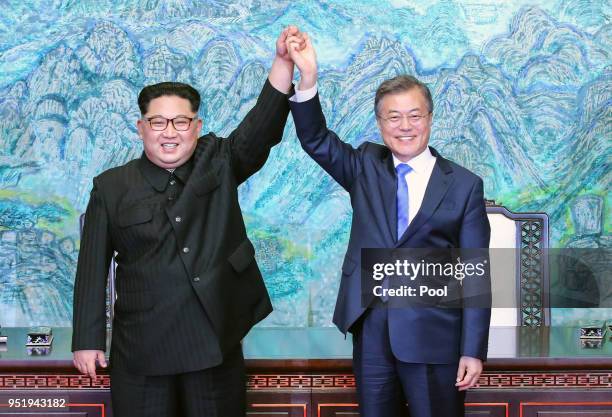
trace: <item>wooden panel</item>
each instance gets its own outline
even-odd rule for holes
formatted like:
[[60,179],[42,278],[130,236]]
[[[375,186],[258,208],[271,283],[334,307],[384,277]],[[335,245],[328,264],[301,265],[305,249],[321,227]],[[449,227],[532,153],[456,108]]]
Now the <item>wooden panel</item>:
[[495,410],[476,409],[474,410],[466,409],[465,417],[492,417],[500,415],[496,413]]
[[310,409],[310,390],[295,390],[280,389],[276,390],[247,390],[247,417],[309,417],[311,412]]
[[566,417],[612,417],[612,402],[596,402],[579,401],[575,402],[531,402],[527,403],[523,402],[520,403],[520,409],[519,413],[520,417],[551,417],[555,416]]
[[[608,369],[585,370],[557,369],[549,370],[546,365],[541,371],[536,369],[488,372],[482,376],[477,387],[468,391],[466,399],[466,416],[474,417],[612,417],[612,371]],[[358,411],[354,377],[347,369],[340,372],[292,372],[288,371],[250,374],[247,395],[248,417],[358,417]],[[83,404],[66,409],[38,412],[32,409],[17,410],[4,408],[0,409],[0,417],[48,416],[53,417],[113,417],[110,407],[109,378],[105,374],[94,380],[81,375],[56,373],[52,368],[49,373],[42,369],[33,369],[27,373],[16,372],[0,374],[0,404],[6,403],[7,398],[26,397],[66,398],[70,404]]]
[[[23,389],[19,390],[4,390],[0,389],[0,417],[17,416],[41,416],[64,417],[112,417],[112,412],[110,402],[110,390],[86,389],[75,388],[74,390]],[[33,400],[54,399],[65,401],[65,407],[59,408],[47,408],[43,409],[29,408],[22,408],[20,409],[8,407],[9,399]]]
[[75,409],[79,411],[85,413],[82,415],[89,417],[112,417],[112,411],[110,405],[106,404],[87,404],[83,403],[79,404],[75,403],[68,404],[72,413],[68,415],[81,415],[81,414],[73,413]]
[[509,417],[510,406],[509,403],[472,403],[466,402],[466,417]]
[[250,417],[308,417],[308,404],[304,403],[300,404],[262,403],[251,403],[248,405],[247,416]]
[[538,411],[538,417],[555,417],[559,416],[566,417],[608,417],[612,416],[612,412],[604,410],[592,411],[558,411]]
[[10,412],[6,413],[4,412],[0,412],[0,417],[90,417],[99,416],[99,413],[95,414],[84,412],[53,412],[41,411],[37,412],[26,411],[22,412]]
[[359,417],[356,391],[353,387],[349,389],[334,389],[312,390],[312,417]]
[[359,417],[358,406],[356,403],[318,403],[317,406],[317,412],[316,417]]
[[569,417],[612,417],[612,412],[603,410],[595,411],[587,411],[581,410],[583,411],[541,411],[536,414],[540,417],[554,417],[558,416]]
[[53,417],[112,417],[112,413],[108,407],[106,407],[102,404],[89,404],[75,405],[69,404],[68,408],[56,409],[40,409],[32,408],[12,409],[8,410],[6,406],[0,409],[0,417],[20,417],[35,416],[40,417],[44,416]]

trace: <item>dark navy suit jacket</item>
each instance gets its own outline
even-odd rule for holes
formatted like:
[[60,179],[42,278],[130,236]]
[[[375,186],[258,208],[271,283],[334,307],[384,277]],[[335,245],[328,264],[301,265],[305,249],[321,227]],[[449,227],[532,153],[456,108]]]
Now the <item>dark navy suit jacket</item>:
[[[298,137],[304,150],[350,194],[353,213],[349,244],[342,267],[342,275],[333,321],[345,334],[366,310],[362,305],[360,268],[362,248],[489,248],[490,228],[485,209],[482,179],[464,168],[442,157],[431,147],[432,153],[437,159],[420,209],[403,236],[397,239],[396,187],[397,179],[391,151],[383,145],[365,142],[356,149],[340,140],[336,134],[328,129],[318,96],[303,103],[289,102]],[[490,316],[490,308],[391,308],[388,313],[391,348],[400,361],[422,363],[455,363],[462,355],[486,359]]]

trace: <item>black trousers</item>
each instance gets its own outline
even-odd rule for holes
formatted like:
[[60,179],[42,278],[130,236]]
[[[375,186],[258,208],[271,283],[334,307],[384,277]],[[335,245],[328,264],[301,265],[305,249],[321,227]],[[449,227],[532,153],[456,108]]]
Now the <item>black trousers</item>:
[[246,375],[242,347],[238,346],[218,367],[174,375],[150,376],[132,375],[120,369],[111,368],[111,392],[113,413],[114,417],[244,417],[246,413]]

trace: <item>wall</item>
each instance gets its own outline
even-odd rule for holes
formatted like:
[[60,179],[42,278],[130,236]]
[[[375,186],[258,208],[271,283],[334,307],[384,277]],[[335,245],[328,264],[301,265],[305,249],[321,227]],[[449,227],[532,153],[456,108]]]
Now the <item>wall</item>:
[[[92,176],[140,156],[142,149],[135,130],[137,94],[144,85],[168,79],[190,82],[202,92],[204,129],[226,136],[252,106],[271,63],[275,38],[285,24],[295,24],[313,36],[320,61],[320,92],[329,125],[346,141],[356,146],[364,140],[380,141],[373,115],[373,94],[380,81],[399,73],[412,73],[429,84],[434,95],[435,111],[431,144],[443,154],[484,177],[486,196],[514,211],[544,211],[551,217],[551,246],[610,246],[609,193],[612,82],[610,0],[504,1],[306,1],[185,0],[97,1],[7,1],[0,22],[0,324],[5,326],[39,324],[70,325],[72,291],[78,248],[78,216],[86,207]],[[348,237],[351,211],[347,194],[302,152],[290,121],[283,142],[274,149],[265,168],[239,190],[249,232],[277,311],[263,325],[330,325],[339,277],[339,269]],[[552,322],[561,323],[607,312],[559,310]],[[612,284],[605,283],[604,296],[612,296]]]

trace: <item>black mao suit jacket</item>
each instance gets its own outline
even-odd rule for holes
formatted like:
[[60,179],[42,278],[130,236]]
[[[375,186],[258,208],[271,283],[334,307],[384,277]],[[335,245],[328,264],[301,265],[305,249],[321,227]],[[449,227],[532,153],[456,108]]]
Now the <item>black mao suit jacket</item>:
[[237,347],[250,328],[272,311],[271,303],[254,256],[254,247],[247,237],[238,198],[237,186],[262,167],[272,146],[280,142],[289,111],[287,95],[276,91],[267,80],[255,106],[226,140],[211,133],[200,138],[193,156],[189,162],[175,171],[174,175],[150,162],[145,155],[122,166],[108,170],[94,179],[82,237],[75,284],[72,350],[106,350],[105,287],[109,264],[114,252],[117,260],[116,281],[117,297],[111,344],[111,365],[140,375],[160,375],[187,372],[215,366],[221,363],[224,355]]

